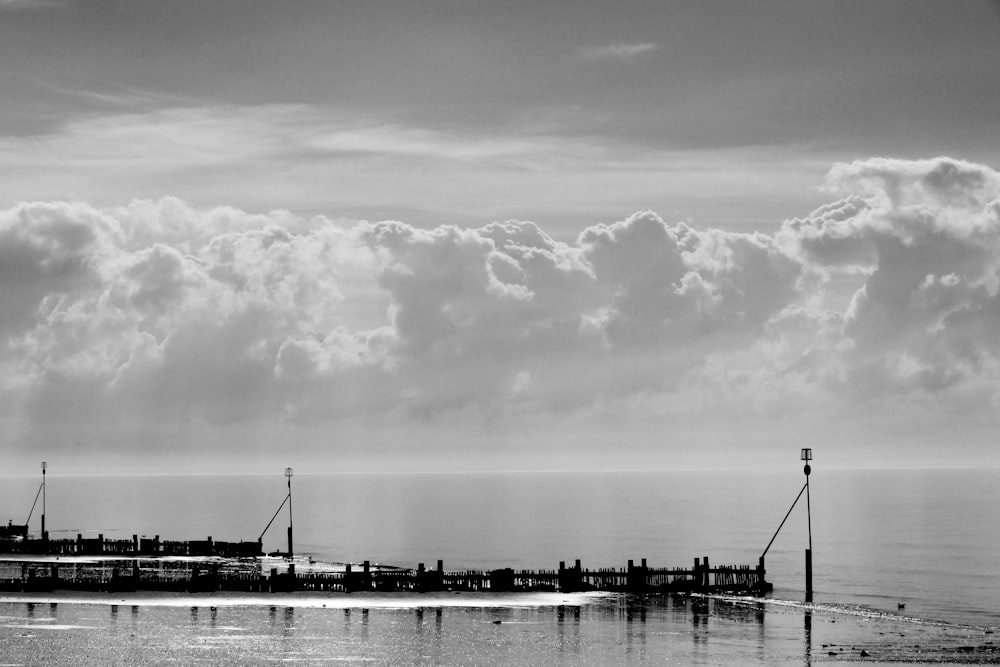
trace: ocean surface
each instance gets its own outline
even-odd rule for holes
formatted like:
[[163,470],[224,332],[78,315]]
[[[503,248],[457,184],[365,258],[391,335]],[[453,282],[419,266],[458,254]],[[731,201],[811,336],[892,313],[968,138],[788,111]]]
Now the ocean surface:
[[[385,664],[607,664],[641,662],[688,664],[789,664],[869,658],[902,663],[918,661],[997,662],[993,634],[1000,621],[1000,470],[828,471],[815,467],[810,482],[815,600],[804,604],[804,549],[809,545],[805,494],[766,554],[767,577],[776,587],[767,600],[684,598],[642,601],[615,595],[342,594],[247,597],[202,595],[143,597],[60,595],[0,597],[0,664],[320,663],[358,661]],[[330,563],[373,563],[410,567],[443,559],[446,569],[557,568],[560,561],[582,560],[585,567],[621,567],[645,557],[650,566],[686,566],[705,555],[715,564],[755,564],[805,482],[800,467],[778,473],[678,472],[295,475],[292,488],[296,555]],[[52,537],[158,535],[166,539],[255,540],[288,492],[279,470],[267,476],[60,477],[51,473],[46,490],[46,521]],[[0,488],[0,520],[24,521],[41,480],[8,476]],[[264,536],[265,550],[284,549],[287,506]],[[40,505],[31,521],[36,531]]]

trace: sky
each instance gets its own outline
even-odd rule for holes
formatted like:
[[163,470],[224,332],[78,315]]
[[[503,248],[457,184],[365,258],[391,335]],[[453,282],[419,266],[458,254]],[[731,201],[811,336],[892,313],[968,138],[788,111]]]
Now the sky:
[[316,471],[559,470],[797,467],[799,447],[813,447],[816,467],[996,466],[1000,369],[1000,3],[983,1],[603,2],[436,0],[421,2],[0,0],[0,445],[6,474],[35,469],[40,459],[68,472]]

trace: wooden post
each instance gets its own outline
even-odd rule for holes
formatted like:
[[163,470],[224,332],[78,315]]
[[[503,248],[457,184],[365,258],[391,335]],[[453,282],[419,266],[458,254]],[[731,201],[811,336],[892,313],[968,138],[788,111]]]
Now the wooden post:
[[806,601],[811,603],[813,596],[812,565],[812,549],[805,549],[805,567],[806,589]]

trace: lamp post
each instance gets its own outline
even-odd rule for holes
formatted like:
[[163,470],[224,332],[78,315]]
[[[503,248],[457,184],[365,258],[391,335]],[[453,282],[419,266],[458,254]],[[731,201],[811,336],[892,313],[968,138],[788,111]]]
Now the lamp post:
[[809,478],[811,471],[811,467],[810,462],[813,458],[811,448],[801,448],[801,459],[805,462],[803,470],[806,477],[806,481],[805,485],[807,498],[808,543],[808,548],[805,553],[806,600],[811,603],[813,594],[812,571],[812,546],[811,523],[811,506],[809,490]]
[[289,517],[289,525],[287,530],[288,554],[289,559],[293,559],[293,521],[292,504],[291,483],[291,479],[293,475],[293,469],[290,467],[286,467],[284,473],[287,479],[288,489]]
[[42,486],[43,507],[41,517],[41,535],[43,540],[47,540],[47,534],[45,526],[46,501],[45,494],[45,482],[46,478],[47,462],[43,461],[41,464],[41,469],[43,477]]

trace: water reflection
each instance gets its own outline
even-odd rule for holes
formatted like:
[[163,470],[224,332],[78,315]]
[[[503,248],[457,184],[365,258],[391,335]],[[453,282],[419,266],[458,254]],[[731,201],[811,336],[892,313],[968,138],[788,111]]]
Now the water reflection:
[[429,659],[431,664],[440,664],[443,653],[442,643],[441,608],[436,608],[435,613],[435,621],[432,633],[426,630],[426,619],[427,611],[422,606],[414,610],[416,625],[416,639],[420,655]]
[[[658,598],[629,597],[591,598],[581,605],[567,604],[529,606],[503,599],[495,606],[438,607],[321,609],[313,606],[211,607],[202,612],[199,606],[142,607],[142,626],[138,622],[140,605],[130,605],[132,623],[116,625],[111,603],[97,621],[88,618],[86,625],[102,625],[117,652],[102,657],[115,657],[135,649],[137,629],[157,628],[168,640],[162,645],[163,658],[182,665],[198,661],[219,664],[243,664],[253,654],[263,662],[300,661],[333,654],[345,660],[376,663],[390,654],[413,664],[617,664],[643,661],[682,664],[725,664],[734,655],[755,664],[811,664],[814,642],[828,641],[823,612],[769,606],[752,600],[679,596]],[[93,615],[93,605],[59,605],[60,622],[70,625],[81,624],[79,616]],[[39,615],[49,605],[47,601],[32,606],[22,605],[13,613]],[[71,632],[54,636],[65,643],[66,652],[80,648]],[[229,632],[239,626],[253,643]],[[811,634],[813,613],[818,613],[816,635]],[[34,639],[25,648],[42,646],[42,639]],[[350,601],[376,605],[360,597]],[[765,632],[765,609],[769,622]],[[22,659],[8,661],[33,664]],[[0,646],[5,640],[0,629]]]
[[804,611],[804,629],[805,651],[805,665],[811,665],[812,651],[812,611],[808,609]]
[[579,655],[580,649],[580,607],[576,606],[570,608],[571,613],[567,616],[567,606],[559,605],[556,610],[556,625],[558,637],[558,645],[560,654],[575,657]]
[[625,608],[626,630],[626,655],[644,660],[646,656],[646,602],[630,597]]
[[[671,596],[659,598],[647,598],[623,596],[612,600],[606,605],[586,607],[584,611],[590,619],[617,625],[617,636],[631,658],[648,658],[653,646],[658,646],[662,631],[662,623],[666,622],[689,627],[693,653],[699,660],[708,658],[712,650],[709,639],[715,634],[735,632],[744,637],[748,636],[738,626],[753,628],[754,643],[763,662],[766,637],[764,625],[766,607],[763,602],[712,598],[697,596]],[[558,607],[556,611],[556,629],[561,650],[571,649],[578,650],[580,607],[573,610],[577,623],[573,626],[574,642],[567,641],[567,620],[569,613],[566,607]]]
[[703,655],[707,652],[708,646],[709,632],[708,628],[709,622],[709,600],[706,598],[691,598],[690,603],[693,629],[692,630],[692,638],[695,654]]

